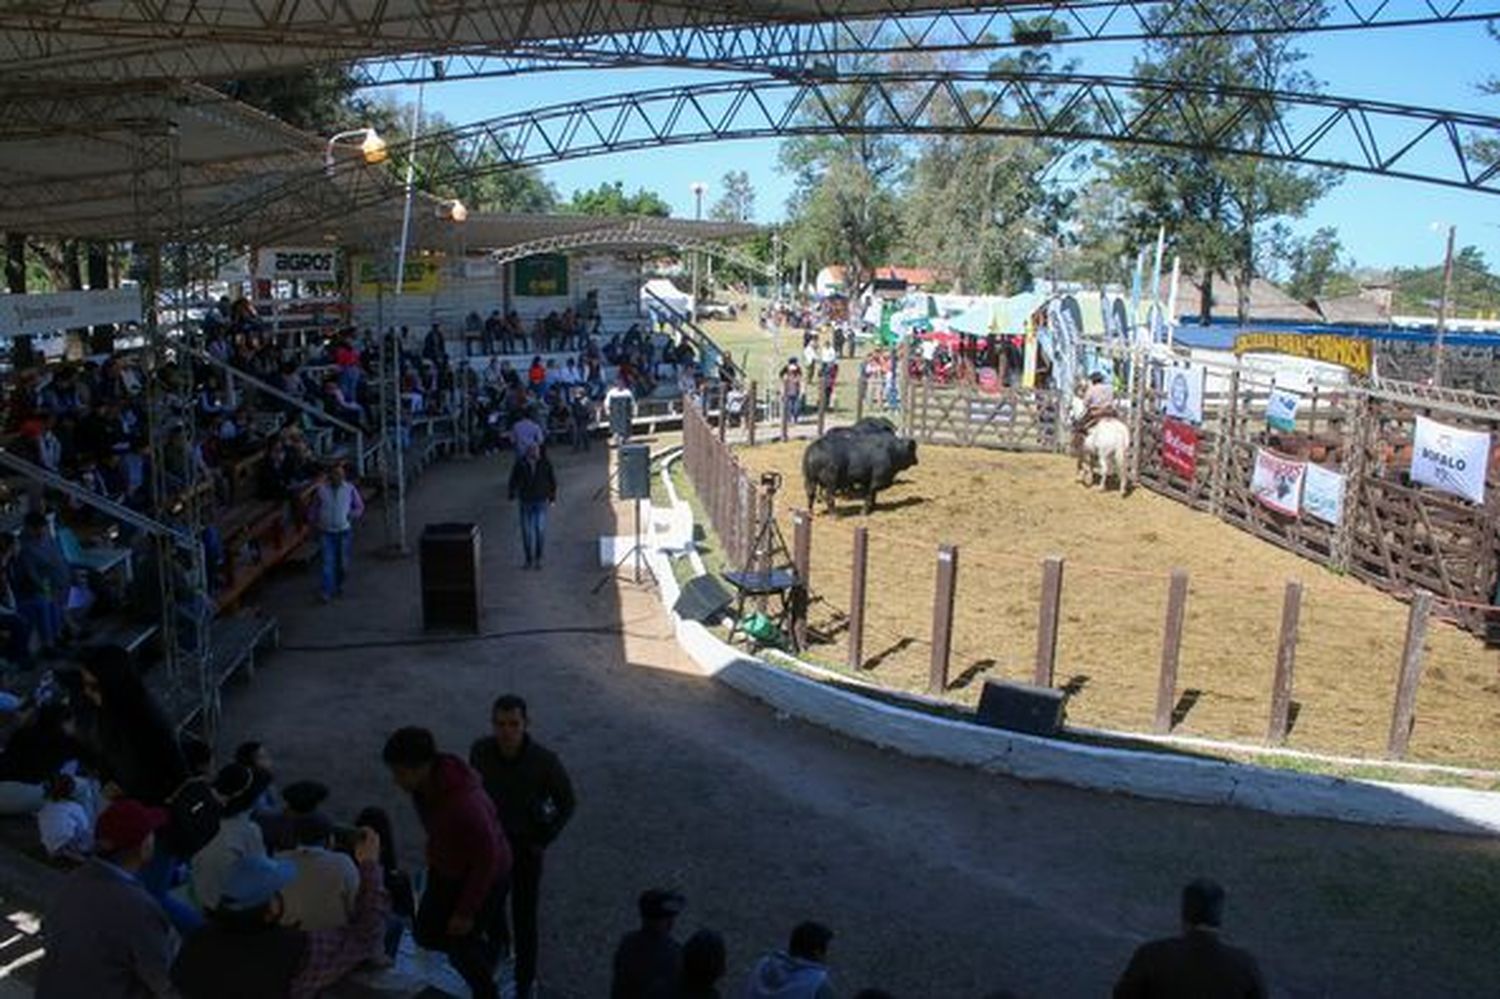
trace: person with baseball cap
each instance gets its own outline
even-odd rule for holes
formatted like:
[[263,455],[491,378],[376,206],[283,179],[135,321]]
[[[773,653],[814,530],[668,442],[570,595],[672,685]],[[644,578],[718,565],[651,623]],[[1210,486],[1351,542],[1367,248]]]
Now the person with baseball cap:
[[208,926],[187,938],[171,970],[171,982],[185,999],[261,999],[271,996],[310,999],[336,983],[356,967],[380,953],[389,903],[379,862],[380,838],[372,829],[362,828],[354,852],[361,876],[354,920],[336,928],[309,931],[282,925],[283,903],[281,893],[298,876],[296,866],[286,860],[246,856],[237,861],[224,881],[218,907],[210,912]]
[[662,889],[648,889],[638,896],[639,929],[627,933],[619,942],[614,957],[610,999],[643,999],[655,986],[673,983],[680,972],[683,948],[673,935],[675,920],[687,903],[679,892]]
[[95,828],[95,855],[67,877],[45,914],[43,926],[47,941],[35,994],[40,999],[108,999],[165,996],[170,992],[169,969],[172,935],[167,915],[137,877],[154,855],[156,832],[168,823],[168,812],[123,797],[115,801],[99,815]]

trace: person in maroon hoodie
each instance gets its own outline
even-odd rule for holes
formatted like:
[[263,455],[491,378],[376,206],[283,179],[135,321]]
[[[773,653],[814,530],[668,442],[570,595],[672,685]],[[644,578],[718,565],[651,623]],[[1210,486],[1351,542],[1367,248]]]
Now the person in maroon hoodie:
[[501,918],[511,865],[511,854],[494,809],[477,773],[458,756],[438,752],[432,733],[420,727],[404,727],[393,733],[384,745],[383,758],[398,786],[410,793],[427,834],[428,875],[413,928],[414,940],[424,948],[444,952],[477,999],[499,999],[493,975],[504,941]]

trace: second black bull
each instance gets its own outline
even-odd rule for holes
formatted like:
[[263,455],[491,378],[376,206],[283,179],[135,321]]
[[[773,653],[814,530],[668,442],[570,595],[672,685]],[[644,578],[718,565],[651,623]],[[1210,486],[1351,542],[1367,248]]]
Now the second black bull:
[[872,512],[878,492],[892,485],[898,473],[917,464],[916,440],[898,437],[891,421],[869,417],[850,427],[832,429],[807,446],[803,456],[804,483],[810,511],[814,509],[820,492],[826,496],[827,510],[833,512],[835,495],[863,496],[865,514]]

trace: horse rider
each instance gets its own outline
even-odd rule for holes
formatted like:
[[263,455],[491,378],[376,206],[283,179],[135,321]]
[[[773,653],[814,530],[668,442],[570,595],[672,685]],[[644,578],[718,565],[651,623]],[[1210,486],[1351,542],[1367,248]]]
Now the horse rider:
[[1081,448],[1089,430],[1102,419],[1115,416],[1115,396],[1113,387],[1102,372],[1096,371],[1089,374],[1089,382],[1082,395],[1085,412],[1074,428],[1073,441],[1075,452]]

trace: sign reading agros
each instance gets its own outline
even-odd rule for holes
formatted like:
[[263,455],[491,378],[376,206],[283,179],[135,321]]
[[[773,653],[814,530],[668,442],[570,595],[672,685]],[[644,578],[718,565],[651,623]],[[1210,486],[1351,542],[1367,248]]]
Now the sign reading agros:
[[338,281],[339,257],[337,250],[317,247],[302,248],[288,247],[262,248],[257,256],[256,277],[277,280],[303,280],[333,282]]

